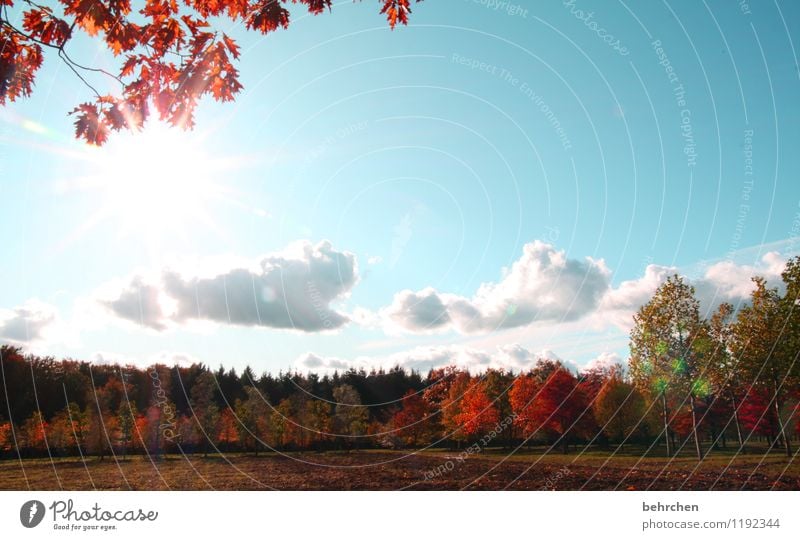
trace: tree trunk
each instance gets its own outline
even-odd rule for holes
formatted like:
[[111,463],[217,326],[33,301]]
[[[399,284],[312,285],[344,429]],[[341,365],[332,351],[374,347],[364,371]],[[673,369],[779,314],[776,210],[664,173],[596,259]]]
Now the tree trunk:
[[778,387],[777,381],[775,379],[774,383],[773,402],[779,431],[778,435],[782,438],[786,455],[787,457],[791,458],[792,456],[790,441],[785,431],[783,423],[781,419],[780,411],[781,407],[779,402]]
[[734,420],[736,428],[737,435],[739,447],[739,452],[743,454],[745,453],[744,443],[741,428],[738,409],[739,407],[734,393],[731,390],[730,395],[731,402],[733,406],[734,416]]
[[696,412],[695,397],[692,393],[690,397],[691,401],[692,423],[692,432],[695,444],[697,459],[701,461],[703,457],[701,443],[698,435],[697,424],[697,417]]
[[664,424],[664,434],[666,446],[666,451],[667,457],[671,457],[672,453],[671,449],[669,427],[668,413],[666,400],[666,396],[664,391],[661,392],[662,408],[662,413]]

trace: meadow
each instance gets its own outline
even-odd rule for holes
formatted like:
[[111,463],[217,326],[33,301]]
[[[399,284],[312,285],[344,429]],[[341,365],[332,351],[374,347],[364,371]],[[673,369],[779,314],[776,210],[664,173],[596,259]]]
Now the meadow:
[[699,462],[688,453],[670,459],[663,456],[641,456],[647,449],[631,447],[622,452],[577,449],[574,454],[563,454],[534,449],[511,453],[508,449],[488,448],[476,456],[457,450],[437,450],[414,452],[380,450],[270,453],[258,455],[237,453],[203,456],[174,454],[154,458],[138,455],[122,459],[104,458],[6,459],[0,462],[0,489],[9,490],[318,490],[673,490],[800,490],[800,462],[788,459],[779,452],[764,453],[759,450],[746,454],[721,450]]

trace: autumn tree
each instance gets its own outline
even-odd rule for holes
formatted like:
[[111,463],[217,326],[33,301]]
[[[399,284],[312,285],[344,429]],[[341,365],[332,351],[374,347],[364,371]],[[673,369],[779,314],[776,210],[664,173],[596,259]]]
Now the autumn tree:
[[[786,447],[787,455],[792,455],[789,441],[788,426],[800,409],[800,255],[788,260],[782,275],[782,280],[785,288],[785,292],[781,299],[781,319],[784,323],[784,330],[780,344],[780,361],[772,373],[778,376],[773,379],[773,395],[774,405]],[[785,423],[781,417],[781,405],[793,399],[795,403],[791,410]],[[774,381],[781,376],[780,384],[775,386]]]
[[459,376],[461,372],[453,366],[445,367],[430,370],[427,379],[429,382],[423,393],[423,398],[430,410],[431,416],[432,429],[439,433],[443,433],[447,438],[453,431],[447,428],[455,424],[450,420],[458,411],[449,411],[447,406],[450,399],[450,391],[451,387]]
[[152,458],[160,459],[161,454],[166,452],[174,439],[172,432],[173,428],[169,425],[165,413],[165,409],[162,404],[152,403],[144,412],[140,417],[136,419],[135,428],[135,433],[142,438],[142,447],[148,455]]
[[533,407],[530,412],[533,422],[547,432],[555,435],[555,444],[561,443],[564,453],[568,451],[570,441],[576,437],[587,435],[591,429],[593,419],[590,404],[584,389],[580,385],[576,377],[566,369],[560,368],[551,375],[539,390],[533,402]]
[[125,402],[118,408],[117,422],[119,437],[119,444],[122,450],[124,460],[133,445],[135,433],[136,423],[138,412],[135,402]]
[[435,425],[432,421],[432,411],[430,405],[419,392],[408,390],[401,400],[402,408],[393,415],[391,426],[398,438],[406,445],[413,447],[430,443],[435,435]]
[[593,407],[595,418],[605,434],[613,441],[619,441],[619,447],[622,451],[625,442],[645,420],[646,404],[643,396],[632,384],[624,380],[621,373],[614,370],[598,392]]
[[499,422],[500,416],[497,408],[487,394],[485,381],[472,381],[461,400],[459,414],[454,418],[466,436],[481,436],[492,430]]
[[111,407],[111,402],[114,397],[115,386],[113,384],[108,387],[104,386],[90,392],[87,398],[88,403],[85,412],[87,419],[86,446],[88,453],[99,455],[101,462],[107,453],[112,451],[112,443],[116,436],[117,423],[115,414]]
[[19,434],[19,443],[21,447],[26,449],[31,452],[36,453],[44,451],[47,447],[46,433],[47,429],[47,423],[41,412],[37,410],[29,418],[24,421],[20,427]]
[[244,450],[253,450],[257,455],[268,433],[268,424],[271,408],[265,396],[252,386],[245,386],[245,392],[248,397],[244,400],[236,400],[235,409],[237,420],[236,426],[238,439]]
[[532,373],[524,373],[517,376],[509,393],[509,398],[512,410],[515,415],[514,423],[519,427],[524,437],[530,442],[532,438],[537,432],[539,428],[538,420],[534,412],[534,401],[538,393],[540,387],[540,383]]
[[14,446],[13,428],[10,422],[0,420],[0,453],[4,453],[10,451]]
[[336,433],[341,435],[345,435],[354,440],[357,446],[358,438],[364,435],[366,431],[369,418],[368,409],[361,404],[361,399],[358,393],[354,387],[348,384],[344,384],[334,389],[333,394],[335,403],[334,425]]
[[222,450],[230,450],[231,446],[238,442],[238,421],[234,412],[230,407],[225,407],[219,416],[216,428],[217,440]]
[[292,418],[294,414],[291,401],[288,399],[284,399],[274,408],[270,415],[268,432],[271,445],[275,447],[279,447],[284,446],[293,442],[297,439],[296,434],[299,430]]
[[[160,119],[185,128],[193,127],[195,106],[205,95],[221,102],[232,101],[242,88],[236,63],[240,56],[240,46],[220,28],[230,26],[226,19],[247,29],[265,34],[290,25],[289,0],[146,0],[140,9],[135,9],[130,0],[60,0],[49,7],[30,0],[17,0],[22,11],[21,24],[14,23],[17,17],[8,10],[14,6],[14,0],[0,0],[0,106],[32,94],[37,73],[43,63],[46,51],[56,55],[90,90],[94,98],[74,108],[76,136],[98,146],[106,141],[110,131],[140,128],[149,117],[153,108]],[[78,33],[84,33],[104,46],[115,59],[114,67],[107,70],[74,59],[71,45]],[[380,0],[381,11],[393,29],[396,24],[407,24],[411,0]],[[315,16],[332,7],[332,0],[292,0],[291,4],[301,4]],[[108,91],[97,82],[89,82],[92,76],[104,76],[113,88]]]
[[216,438],[218,423],[220,412],[214,398],[216,387],[216,383],[214,375],[209,372],[203,372],[197,379],[191,389],[191,402],[192,410],[195,422],[196,436],[197,439],[203,447],[204,456],[207,456],[209,446]]
[[319,445],[328,439],[332,427],[331,404],[325,401],[318,399],[309,399],[305,404],[305,409],[303,417],[303,426],[308,434],[310,445]]
[[703,371],[703,353],[698,349],[699,338],[703,329],[699,314],[699,304],[694,294],[694,289],[676,274],[668,278],[655,292],[651,300],[639,309],[634,316],[634,325],[630,337],[631,356],[629,361],[630,371],[634,384],[641,391],[652,395],[661,402],[661,408],[667,454],[672,455],[669,432],[670,428],[670,412],[668,406],[668,393],[672,392],[676,396],[679,406],[688,400],[692,416],[692,431],[698,460],[703,458],[700,440],[697,431],[697,398],[706,391],[707,385],[700,377]]
[[82,412],[76,403],[71,402],[63,409],[54,415],[49,424],[48,435],[48,441],[51,447],[66,453],[72,450],[78,450],[82,448],[86,439],[87,421],[86,415]]
[[[740,357],[732,351],[734,334],[733,323],[734,306],[728,303],[722,303],[713,314],[709,323],[709,334],[713,344],[708,366],[708,377],[712,386],[716,399],[726,400],[731,406],[731,416],[737,436],[738,448],[741,453],[745,451],[740,418],[740,411],[742,387],[741,369],[738,365]],[[727,428],[728,421],[723,429]]]
[[[185,452],[187,448],[189,449],[198,447],[200,440],[198,437],[198,431],[196,428],[196,423],[193,418],[188,417],[184,415],[179,415],[176,422],[175,432],[177,445],[180,452]],[[134,440],[134,447],[136,447],[136,440]]]
[[747,434],[747,438],[751,438],[754,435],[761,437],[765,437],[771,441],[776,441],[780,433],[778,419],[772,406],[772,401],[769,389],[762,386],[755,386],[748,391],[742,399],[740,416],[744,430]]
[[462,370],[456,372],[452,380],[447,383],[449,387],[447,392],[447,396],[441,404],[441,421],[444,433],[443,435],[460,446],[460,444],[468,439],[469,434],[462,429],[463,410],[462,408],[464,396],[470,387],[472,378],[468,372]]
[[[500,369],[488,368],[483,377],[485,393],[498,413],[498,420],[510,419],[513,415],[512,409],[509,397],[509,392],[513,384],[515,378],[512,373]],[[514,435],[514,425],[513,422],[505,428],[504,435],[505,444],[510,446],[512,440]]]
[[796,258],[788,264],[783,275],[787,289],[786,296],[782,298],[776,288],[768,288],[765,279],[758,277],[753,279],[755,285],[749,304],[740,309],[733,327],[732,352],[737,358],[746,381],[756,387],[754,394],[766,393],[769,397],[769,405],[777,423],[777,435],[788,457],[792,455],[790,442],[782,415],[782,409],[795,384],[798,370],[797,350],[792,347],[797,344],[797,291],[800,286],[800,265]]

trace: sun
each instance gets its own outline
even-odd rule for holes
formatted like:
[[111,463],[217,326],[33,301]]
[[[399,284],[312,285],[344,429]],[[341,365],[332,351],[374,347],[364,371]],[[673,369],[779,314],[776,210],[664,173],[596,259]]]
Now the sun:
[[151,124],[140,132],[113,137],[104,147],[90,149],[90,172],[86,185],[98,195],[98,208],[85,228],[96,226],[101,222],[112,222],[117,224],[120,236],[142,238],[152,243],[176,235],[186,236],[200,226],[214,226],[210,213],[210,207],[225,197],[224,182],[220,180],[224,173],[224,161],[204,147],[202,137],[185,131],[160,124]]

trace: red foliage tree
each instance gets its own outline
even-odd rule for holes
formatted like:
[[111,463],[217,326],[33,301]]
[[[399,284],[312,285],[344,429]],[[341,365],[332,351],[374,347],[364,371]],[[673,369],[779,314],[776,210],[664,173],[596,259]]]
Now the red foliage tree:
[[428,402],[417,392],[410,390],[404,395],[402,402],[402,409],[394,414],[392,421],[392,425],[396,431],[396,436],[400,438],[405,444],[414,446],[420,444],[426,444],[430,442],[433,432],[433,428],[431,420],[431,408]]
[[532,409],[529,414],[534,424],[541,426],[545,433],[556,436],[566,452],[571,438],[578,435],[588,435],[594,424],[589,400],[584,389],[570,372],[563,368],[559,368],[547,379],[534,400]]
[[778,427],[774,409],[771,405],[771,401],[769,393],[766,389],[756,388],[752,388],[745,397],[740,406],[740,417],[746,438],[750,435],[755,435],[764,436],[772,438],[776,436],[778,432]]
[[238,421],[234,413],[231,408],[226,407],[220,415],[218,423],[217,436],[218,442],[226,447],[239,441],[237,428]]
[[538,420],[534,414],[534,409],[533,405],[539,386],[538,382],[532,374],[520,374],[515,380],[509,394],[509,398],[512,409],[516,416],[514,422],[521,429],[523,436],[529,437],[535,433],[539,426]]
[[[53,50],[94,93],[94,101],[79,104],[74,110],[76,136],[96,145],[104,144],[111,130],[138,129],[148,117],[152,103],[161,119],[185,128],[193,126],[194,110],[199,99],[208,95],[220,102],[230,101],[243,89],[234,62],[241,56],[239,46],[226,33],[212,29],[212,22],[222,17],[264,34],[290,26],[290,13],[286,6],[290,0],[146,0],[142,9],[133,10],[131,0],[58,0],[58,9],[40,5],[32,0],[20,0],[29,6],[23,13],[21,27],[14,26],[7,8],[14,5],[14,0],[0,0],[0,105],[32,94],[36,74],[42,65],[45,49]],[[115,72],[85,66],[73,60],[66,47],[75,35],[77,30],[99,40],[120,60]],[[397,23],[407,24],[411,0],[380,0],[381,10],[393,29]],[[103,73],[120,85],[117,93],[102,94],[83,77],[88,72]],[[332,0],[291,0],[291,4],[302,4],[314,16],[332,7]]]
[[10,422],[0,422],[0,452],[6,452],[12,449],[13,445],[12,429]]
[[456,420],[460,425],[464,433],[468,435],[482,435],[488,432],[498,424],[499,420],[499,413],[496,407],[489,398],[487,394],[484,381],[474,381],[465,393],[461,401],[460,413],[457,415]]

